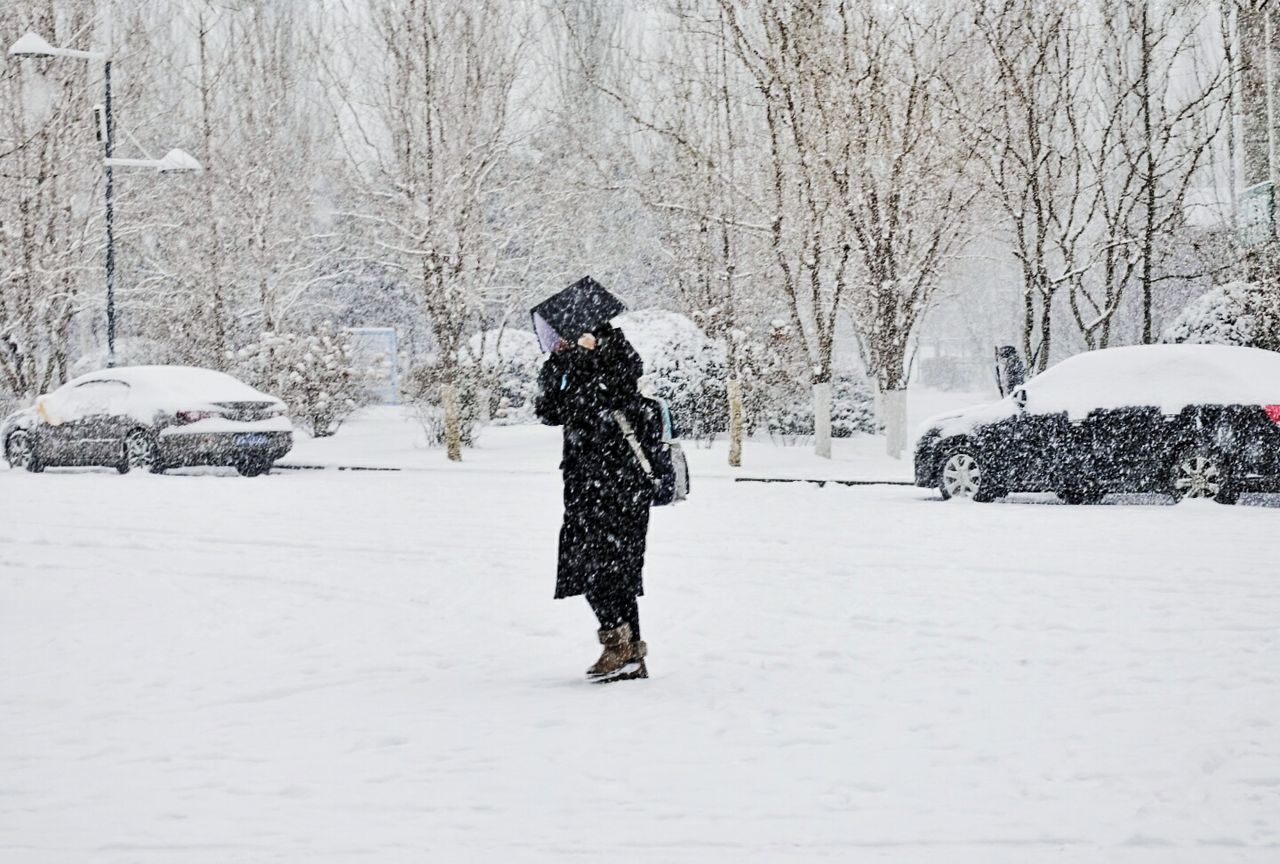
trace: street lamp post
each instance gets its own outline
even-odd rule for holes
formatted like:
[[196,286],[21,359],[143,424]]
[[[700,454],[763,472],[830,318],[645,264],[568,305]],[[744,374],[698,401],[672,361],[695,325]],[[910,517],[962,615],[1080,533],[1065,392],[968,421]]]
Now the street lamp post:
[[109,368],[115,366],[115,345],[116,327],[115,304],[115,279],[113,182],[114,128],[112,101],[111,72],[112,68],[111,51],[112,45],[109,18],[104,24],[104,32],[107,49],[104,53],[103,63],[104,85],[104,126],[105,215],[106,245],[106,303],[108,354],[107,364]]
[[116,319],[115,295],[114,203],[113,172],[114,167],[132,167],[147,168],[159,171],[203,171],[202,166],[195,158],[180,150],[170,150],[162,159],[117,159],[114,155],[114,124],[112,98],[112,37],[110,15],[104,12],[103,24],[105,51],[86,51],[55,47],[38,35],[29,32],[12,45],[8,55],[22,57],[69,57],[103,63],[104,95],[104,127],[105,216],[106,246],[105,259],[108,366],[115,366]]

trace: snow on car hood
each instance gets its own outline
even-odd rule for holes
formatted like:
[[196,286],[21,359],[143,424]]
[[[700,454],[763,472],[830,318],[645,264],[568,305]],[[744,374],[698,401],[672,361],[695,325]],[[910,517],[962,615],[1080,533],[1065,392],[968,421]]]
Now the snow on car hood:
[[1000,421],[1012,416],[1019,411],[1011,398],[1007,397],[996,402],[980,404],[959,412],[950,412],[929,418],[919,426],[916,437],[917,441],[935,430],[943,438],[970,433],[979,426]]

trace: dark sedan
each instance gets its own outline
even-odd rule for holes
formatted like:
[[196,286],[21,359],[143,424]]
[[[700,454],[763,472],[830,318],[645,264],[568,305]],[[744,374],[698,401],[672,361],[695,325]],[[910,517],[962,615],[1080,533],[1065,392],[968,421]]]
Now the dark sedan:
[[12,467],[37,472],[53,466],[109,466],[124,473],[136,468],[158,473],[170,468],[204,465],[232,466],[247,477],[264,473],[292,448],[292,428],[283,402],[220,372],[186,366],[117,367],[83,375],[37,400],[33,406],[8,416],[0,427],[4,457]]
[[1200,498],[1233,504],[1244,491],[1280,492],[1280,354],[1256,349],[1224,346],[1162,345],[1109,349],[1082,354],[1059,363],[999,401],[926,422],[914,453],[916,485],[939,489],[943,497],[990,501],[1013,492],[1054,492],[1070,504],[1095,503],[1111,492],[1161,492],[1177,498]]

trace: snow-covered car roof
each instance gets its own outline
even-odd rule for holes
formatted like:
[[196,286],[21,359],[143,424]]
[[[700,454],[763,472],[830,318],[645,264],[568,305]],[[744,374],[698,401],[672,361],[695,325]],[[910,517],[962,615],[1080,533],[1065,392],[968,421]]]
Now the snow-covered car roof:
[[[1144,406],[1156,407],[1166,414],[1175,414],[1192,405],[1280,405],[1280,353],[1245,347],[1209,345],[1148,345],[1105,349],[1083,353],[1064,360],[1026,383],[1026,411],[1041,414],[1065,412],[1071,420],[1083,420],[1091,411]],[[942,437],[965,434],[984,424],[997,422],[1019,411],[1011,396],[1001,400],[930,418],[919,429],[920,436],[936,429]]]
[[128,384],[137,393],[144,393],[152,397],[196,398],[209,402],[280,402],[276,398],[257,390],[227,374],[203,368],[180,366],[137,366],[110,368],[84,374],[68,382],[69,387],[92,381],[113,380]]
[[1067,412],[1072,419],[1082,419],[1092,410],[1139,406],[1154,406],[1171,415],[1190,405],[1280,405],[1280,354],[1253,348],[1211,345],[1150,345],[1105,349],[1077,355],[1058,364],[1026,383],[1027,410],[1036,413]]

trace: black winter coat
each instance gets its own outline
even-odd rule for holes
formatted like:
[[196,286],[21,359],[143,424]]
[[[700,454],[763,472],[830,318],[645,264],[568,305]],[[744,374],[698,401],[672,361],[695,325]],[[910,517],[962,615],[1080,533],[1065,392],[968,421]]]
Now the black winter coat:
[[574,346],[549,356],[540,373],[536,413],[544,424],[563,426],[564,519],[559,539],[559,561],[555,597],[560,598],[584,594],[638,596],[643,594],[642,570],[653,488],[612,413],[621,409],[647,448],[661,445],[661,420],[652,416],[653,403],[638,398],[637,382],[643,370],[639,356],[620,331],[609,326],[596,329],[597,345],[593,351]]

